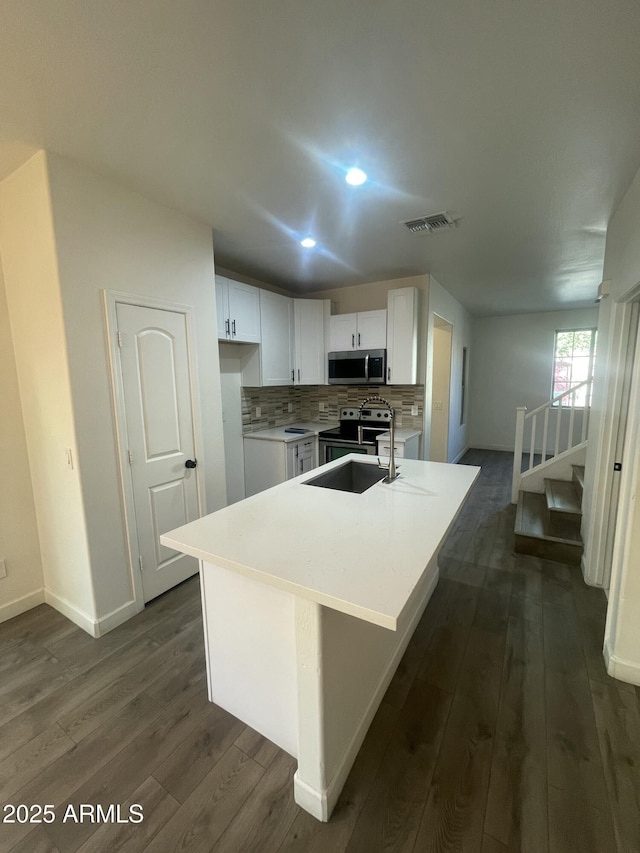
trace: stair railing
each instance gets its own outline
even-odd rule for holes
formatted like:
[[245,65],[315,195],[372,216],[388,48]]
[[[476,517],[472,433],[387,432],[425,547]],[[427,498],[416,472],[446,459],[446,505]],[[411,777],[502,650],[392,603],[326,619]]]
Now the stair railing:
[[[516,408],[516,424],[512,486],[512,503],[517,502],[522,473],[533,470],[551,459],[585,441],[587,437],[590,412],[591,392],[593,381],[591,377],[527,413],[527,406]],[[582,413],[582,423],[577,431],[575,420],[576,412]],[[569,419],[565,435],[562,431],[563,416],[566,412]],[[550,413],[556,414],[555,427],[550,428]],[[523,470],[522,457],[528,455],[528,466]],[[540,453],[540,461],[535,463],[536,452]],[[576,397],[584,402],[576,404]],[[539,436],[539,425],[541,425],[541,433]]]

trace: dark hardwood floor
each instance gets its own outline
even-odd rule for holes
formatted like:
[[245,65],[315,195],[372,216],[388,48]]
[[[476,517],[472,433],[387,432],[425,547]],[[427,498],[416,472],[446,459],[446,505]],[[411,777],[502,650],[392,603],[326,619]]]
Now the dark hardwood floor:
[[[194,578],[152,603],[143,613],[96,641],[45,605],[0,625],[0,803],[53,805],[57,819],[51,824],[0,823],[0,851],[20,853],[184,852],[246,853],[408,853],[412,851],[482,853],[638,853],[640,849],[640,691],[606,676],[601,654],[605,609],[604,593],[583,584],[578,568],[511,553],[515,509],[509,504],[511,455],[472,450],[462,462],[482,465],[482,474],[440,554],[441,579],[372,725],[330,822],[322,825],[294,804],[292,782],[296,761],[207,700],[198,583]],[[120,819],[128,818],[131,803],[144,805],[143,823],[77,823],[68,806],[120,804]]]

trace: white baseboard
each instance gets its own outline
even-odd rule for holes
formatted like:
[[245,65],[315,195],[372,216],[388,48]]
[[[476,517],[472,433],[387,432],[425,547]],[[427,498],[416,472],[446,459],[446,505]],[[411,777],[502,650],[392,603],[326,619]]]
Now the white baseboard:
[[635,685],[640,686],[640,664],[638,663],[623,659],[612,653],[607,643],[605,643],[604,650],[604,658],[608,674],[614,678]]
[[44,593],[45,602],[61,613],[75,624],[84,630],[93,637],[98,637],[98,622],[90,616],[73,605],[65,599],[45,588]]
[[10,602],[0,605],[0,623],[1,623],[21,614],[45,602],[45,597],[44,588],[40,588],[36,590]]
[[451,464],[457,464],[462,457],[470,450],[469,446],[465,446],[463,450],[452,460]]
[[131,600],[108,614],[98,619],[95,623],[97,632],[94,636],[100,637],[117,627],[141,611],[145,607],[139,608],[135,600]]
[[472,443],[469,447],[473,449],[488,450],[507,452],[514,453],[514,446],[493,445]]

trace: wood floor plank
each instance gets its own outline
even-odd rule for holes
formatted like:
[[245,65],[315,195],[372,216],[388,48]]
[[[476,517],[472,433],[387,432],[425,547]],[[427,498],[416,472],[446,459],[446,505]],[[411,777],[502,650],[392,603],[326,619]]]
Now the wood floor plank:
[[591,694],[575,611],[564,607],[544,606],[545,691],[547,724],[548,774],[549,784],[591,804],[597,809],[607,796]]
[[411,696],[401,714],[378,772],[347,847],[348,853],[370,853],[375,850],[390,853],[408,853],[414,849],[417,831],[451,704],[450,694],[426,682],[417,680],[413,686]]
[[[12,796],[13,801],[29,805],[47,803],[60,806],[75,789],[98,772],[113,756],[118,754],[144,728],[157,712],[157,707],[143,694],[134,700],[100,730],[90,735],[28,783]],[[9,843],[15,843],[28,833],[29,825],[4,825],[3,830]],[[65,825],[57,822],[48,826],[48,832],[55,838],[54,831]],[[88,798],[82,802],[91,802]]]
[[[264,853],[277,850],[300,811],[293,798],[293,777],[297,764],[292,757],[281,751],[267,770],[259,769],[262,775],[253,790],[251,800],[246,802],[241,806],[216,845],[208,849],[213,853]],[[244,761],[251,761],[239,749]]]
[[236,739],[234,743],[241,750],[264,768],[268,768],[279,752],[278,747],[267,739],[254,730],[245,725],[244,729]]
[[484,831],[510,849],[518,850],[522,853],[544,853],[548,850],[546,736],[544,692],[544,658],[542,626],[529,621],[510,618],[507,634],[505,656],[490,783],[485,816]]
[[[135,729],[117,751],[112,752],[98,767],[87,774],[86,768],[83,764],[83,775],[74,783],[70,780],[66,785],[60,807],[64,809],[70,804],[76,807],[83,802],[108,804],[121,801],[129,796],[183,741],[209,713],[211,707],[206,698],[204,685],[200,683],[190,696],[184,695],[179,701],[164,709],[154,706],[152,713],[137,713],[135,717]],[[49,832],[59,846],[68,853],[73,853],[91,835],[91,828],[85,824],[61,824],[57,822],[49,826]],[[151,702],[145,694],[141,694],[125,708],[130,708],[138,702]],[[96,736],[92,733],[79,744],[78,751]],[[120,720],[120,712],[113,719]]]
[[482,843],[485,809],[490,773],[504,655],[505,635],[472,628],[458,685],[444,733],[440,751],[429,790],[416,842],[416,850],[444,851],[457,850],[479,851]]
[[610,683],[604,684],[598,681],[592,681],[591,686],[606,782],[610,801],[613,807],[613,823],[619,851],[626,853],[640,850],[640,789],[638,785],[638,772],[640,768],[640,718],[637,699],[623,684],[612,679]]
[[74,749],[75,743],[61,728],[57,723],[53,725],[11,754],[0,763],[0,802],[4,802],[42,772],[47,767],[66,753]]
[[[179,803],[183,803],[239,736],[246,727],[242,722],[221,708],[210,703],[202,720],[153,772],[155,778]],[[278,748],[270,744],[276,755]]]
[[605,810],[601,811],[574,794],[549,786],[549,853],[602,853],[617,853],[617,851],[610,814]]
[[104,853],[110,851],[121,853],[142,853],[150,841],[170,819],[179,807],[179,803],[165,791],[153,777],[149,777],[129,798],[122,803],[122,814],[128,817],[130,805],[134,804],[141,806],[144,818],[141,823],[115,824],[106,824],[95,831],[79,849],[78,853]]
[[211,853],[216,843],[238,812],[253,790],[265,771],[236,747],[232,746],[169,820],[146,848],[144,853]]

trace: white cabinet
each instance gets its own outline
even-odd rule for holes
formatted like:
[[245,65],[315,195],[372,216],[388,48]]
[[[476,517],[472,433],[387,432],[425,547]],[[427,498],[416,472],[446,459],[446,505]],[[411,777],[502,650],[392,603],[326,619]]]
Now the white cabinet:
[[287,479],[310,471],[318,465],[318,440],[316,436],[311,437],[287,444]]
[[326,300],[294,299],[294,326],[295,330],[294,341],[295,363],[294,382],[300,385],[318,385],[326,383],[327,355],[325,329],[325,318],[329,316],[330,302]]
[[330,332],[329,351],[333,352],[338,351],[356,350],[385,349],[387,345],[387,309],[381,309],[372,311],[335,315],[330,317]]
[[259,290],[260,300],[261,333],[260,360],[261,386],[280,386],[293,384],[294,367],[293,362],[293,299],[265,290]]
[[387,384],[417,384],[418,345],[418,325],[419,313],[418,290],[414,287],[393,289],[388,292],[387,327]]
[[260,343],[261,326],[260,321],[260,292],[258,288],[217,275],[215,276],[216,288],[217,327],[218,339],[235,342]]
[[315,468],[318,464],[318,436],[312,435],[292,441],[268,440],[253,438],[249,435],[244,437],[244,459],[246,496],[248,497]]
[[[404,458],[411,459],[419,459],[419,442],[420,432],[408,437],[396,437],[394,441],[394,455],[396,459]],[[377,450],[378,456],[388,458],[390,454],[390,437],[387,433],[386,437],[377,438]]]

